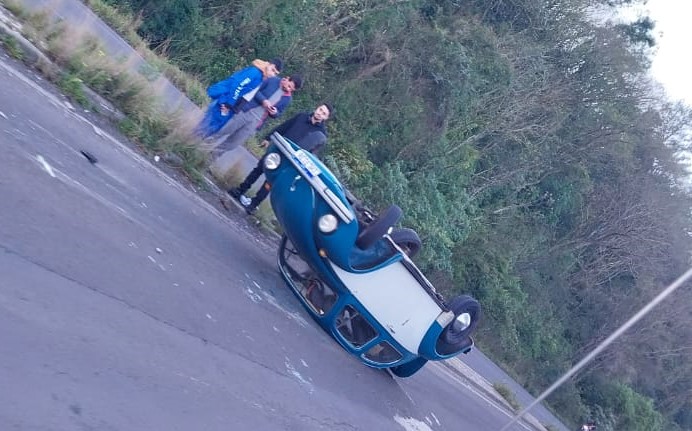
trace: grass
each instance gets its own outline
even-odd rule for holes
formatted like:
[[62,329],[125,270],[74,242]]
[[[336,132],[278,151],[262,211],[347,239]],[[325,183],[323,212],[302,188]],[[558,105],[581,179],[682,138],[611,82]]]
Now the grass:
[[90,103],[85,93],[82,80],[78,77],[69,73],[65,73],[59,78],[56,83],[65,94],[82,106],[88,108],[90,107]]
[[167,61],[163,55],[152,52],[148,47],[147,42],[140,37],[136,30],[140,24],[139,19],[127,15],[100,0],[86,0],[85,3],[103,20],[113,28],[135,48],[148,64],[141,73],[151,79],[163,74],[195,103],[200,106],[205,106],[208,102],[204,86],[194,77],[189,75]]
[[517,400],[514,393],[505,385],[501,383],[493,383],[493,387],[508,403],[516,412],[521,407]]
[[269,198],[268,198],[260,204],[255,212],[254,216],[258,221],[262,228],[269,231],[273,231],[279,233],[282,231],[274,214],[269,202]]
[[12,0],[2,0],[0,3],[1,4],[9,11],[14,15],[19,18],[24,18],[23,13],[24,15],[24,10],[22,6],[16,1]]
[[3,36],[0,41],[10,55],[15,58],[21,60],[23,59],[24,55],[23,51],[19,47],[16,41],[11,37],[7,36]]

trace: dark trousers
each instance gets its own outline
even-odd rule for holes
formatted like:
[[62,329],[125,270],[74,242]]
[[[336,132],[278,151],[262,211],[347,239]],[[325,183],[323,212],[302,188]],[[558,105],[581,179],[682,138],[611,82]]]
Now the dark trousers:
[[[263,173],[263,165],[266,154],[259,161],[255,167],[246,177],[243,182],[239,185],[238,189],[242,195],[246,193],[250,188],[259,178]],[[268,183],[264,182],[252,200],[250,207],[253,208],[257,207],[269,194]]]

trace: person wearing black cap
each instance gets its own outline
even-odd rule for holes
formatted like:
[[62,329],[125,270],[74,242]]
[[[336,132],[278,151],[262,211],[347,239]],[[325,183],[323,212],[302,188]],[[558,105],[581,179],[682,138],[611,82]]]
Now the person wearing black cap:
[[[316,107],[313,112],[301,112],[281,124],[268,133],[261,145],[266,147],[269,143],[269,138],[275,131],[292,141],[303,149],[314,154],[319,154],[327,143],[327,134],[325,123],[333,114],[333,107],[327,103],[322,103]],[[249,198],[245,194],[263,173],[263,156],[255,167],[238,187],[230,189],[227,193],[232,197],[239,200],[248,214],[254,213],[259,205],[269,194],[269,185],[265,182],[253,198]]]
[[[196,129],[197,134],[205,138],[219,131],[230,119],[234,113],[233,109],[236,105],[246,102],[254,97],[263,80],[277,76],[281,70],[283,65],[282,60],[277,58],[268,62],[258,59],[253,61],[252,65],[234,73],[227,78],[210,86],[207,90],[207,94],[212,100],[204,117]],[[262,105],[269,109],[269,101],[263,101]]]

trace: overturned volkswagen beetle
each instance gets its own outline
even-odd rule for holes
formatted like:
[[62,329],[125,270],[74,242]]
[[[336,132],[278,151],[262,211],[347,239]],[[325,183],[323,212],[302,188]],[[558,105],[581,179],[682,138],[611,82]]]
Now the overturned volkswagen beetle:
[[318,159],[275,132],[263,161],[266,180],[271,188],[271,206],[285,233],[280,244],[278,263],[283,278],[311,315],[343,348],[370,367],[390,369],[398,377],[410,377],[429,360],[442,360],[470,350],[474,344],[471,335],[480,319],[480,304],[474,299],[464,294],[446,302],[411,260],[420,247],[418,235],[410,229],[394,228],[403,213],[397,206],[392,206],[379,215],[375,215],[356,200]]

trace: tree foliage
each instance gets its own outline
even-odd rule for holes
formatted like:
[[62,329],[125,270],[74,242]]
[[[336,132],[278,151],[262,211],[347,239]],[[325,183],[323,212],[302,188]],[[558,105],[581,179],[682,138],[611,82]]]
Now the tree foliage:
[[[338,111],[330,126],[330,145],[327,160],[339,176],[376,208],[395,202],[405,209],[405,224],[418,230],[425,246],[418,262],[445,293],[470,292],[482,302],[486,317],[479,334],[479,344],[534,392],[545,388],[689,265],[689,197],[679,162],[689,148],[692,113],[688,107],[664,101],[646,76],[654,24],[648,17],[627,25],[595,25],[588,17],[589,7],[632,1],[566,0],[378,0],[221,0],[112,0],[141,19],[140,34],[180,66],[210,83],[249,63],[254,58],[284,57],[288,72],[303,72],[307,85],[297,96],[293,109],[307,109],[320,100],[333,100]],[[654,430],[691,429],[691,289],[685,289],[605,352],[590,369],[562,388],[548,401],[569,421],[597,418],[601,429]]]

